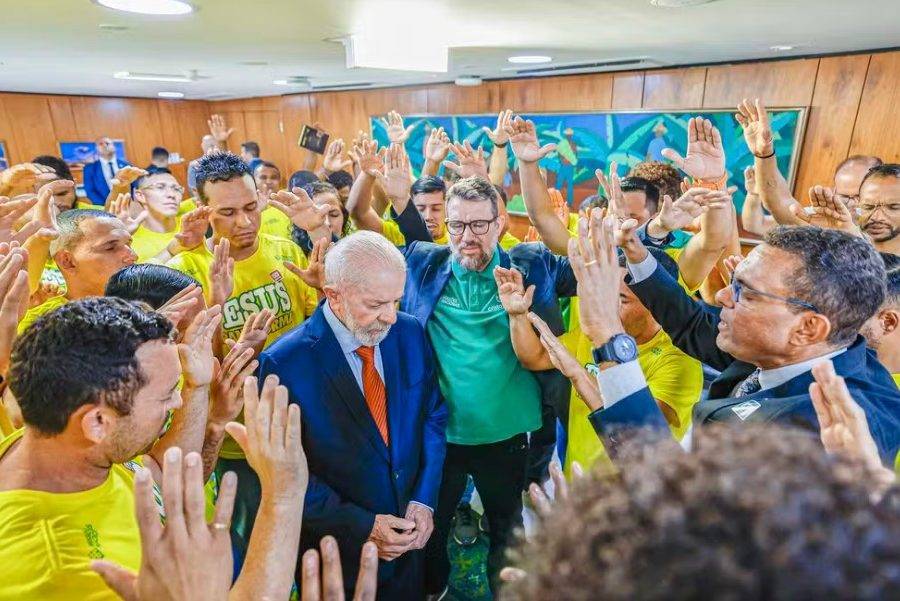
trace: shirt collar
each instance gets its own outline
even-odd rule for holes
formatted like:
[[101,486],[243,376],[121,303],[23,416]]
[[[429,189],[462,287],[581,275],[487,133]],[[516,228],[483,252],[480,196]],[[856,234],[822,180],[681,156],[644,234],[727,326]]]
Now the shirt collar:
[[454,256],[451,262],[452,271],[456,278],[468,277],[484,277],[493,281],[494,277],[493,273],[494,267],[498,266],[500,261],[499,248],[499,244],[495,249],[490,262],[483,271],[472,271],[465,268],[459,263],[458,259]]
[[353,354],[359,347],[363,346],[352,333],[340,320],[334,313],[327,300],[323,305],[323,312],[327,322],[334,334],[342,351],[346,354]]
[[760,390],[766,390],[774,388],[806,372],[811,370],[814,365],[830,359],[846,351],[846,348],[821,356],[812,358],[802,362],[777,368],[765,370],[761,370],[759,376]]

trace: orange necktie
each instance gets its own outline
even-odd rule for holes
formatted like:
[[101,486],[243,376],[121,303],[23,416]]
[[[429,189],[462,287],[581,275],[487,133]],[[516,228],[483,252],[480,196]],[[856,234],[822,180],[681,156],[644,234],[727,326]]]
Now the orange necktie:
[[375,347],[367,346],[361,346],[354,351],[363,360],[362,373],[363,389],[366,403],[385,444],[389,445],[389,438],[387,422],[386,393],[384,384],[376,368],[374,359]]

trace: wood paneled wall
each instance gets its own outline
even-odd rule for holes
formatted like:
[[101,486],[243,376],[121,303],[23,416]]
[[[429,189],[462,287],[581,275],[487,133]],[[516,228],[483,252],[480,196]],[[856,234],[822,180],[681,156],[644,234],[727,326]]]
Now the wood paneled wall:
[[894,114],[900,99],[900,52],[878,53],[755,63],[486,82],[479,87],[465,88],[450,84],[342,92],[321,92],[214,102],[58,96],[31,94],[0,94],[0,138],[5,140],[12,161],[27,160],[40,153],[55,153],[58,140],[92,139],[99,135],[125,138],[129,158],[140,165],[148,163],[151,146],[161,144],[189,159],[196,157],[209,113],[221,113],[236,131],[228,143],[235,152],[243,141],[254,140],[260,144],[263,157],[280,165],[286,174],[300,167],[302,156],[295,143],[302,124],[318,122],[333,136],[351,140],[358,130],[369,130],[369,117],[395,109],[403,113],[495,113],[507,107],[520,111],[581,111],[611,109],[649,109],[734,108],[742,98],[759,96],[771,107],[804,106],[810,109],[794,191],[802,199],[812,184],[830,182],[835,165],[852,153],[878,154],[886,161],[900,162],[900,122]]

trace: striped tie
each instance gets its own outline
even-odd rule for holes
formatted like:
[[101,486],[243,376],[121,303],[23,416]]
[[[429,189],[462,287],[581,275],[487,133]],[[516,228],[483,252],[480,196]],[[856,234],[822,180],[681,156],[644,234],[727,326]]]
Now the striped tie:
[[367,346],[361,346],[355,351],[362,361],[362,373],[363,389],[366,403],[385,444],[389,445],[389,438],[387,420],[386,393],[384,384],[376,368],[374,359],[375,347]]

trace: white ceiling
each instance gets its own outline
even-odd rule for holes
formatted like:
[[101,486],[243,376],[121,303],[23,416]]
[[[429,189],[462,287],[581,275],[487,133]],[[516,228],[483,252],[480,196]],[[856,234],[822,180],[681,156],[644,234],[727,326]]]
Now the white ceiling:
[[[649,0],[373,0],[189,0],[198,10],[182,17],[150,17],[114,11],[85,0],[0,0],[0,90],[126,96],[154,96],[161,90],[183,91],[188,98],[223,98],[281,94],[309,89],[274,85],[273,80],[307,75],[315,86],[360,82],[393,85],[450,81],[462,74],[492,78],[516,76],[505,59],[511,54],[539,53],[552,55],[555,65],[647,57],[650,65],[679,65],[860,50],[900,46],[900,0],[718,0],[703,6],[672,9],[652,7]],[[450,72],[440,74],[345,68],[343,45],[329,40],[374,27],[388,36],[426,27],[430,38],[450,45]],[[202,79],[188,84],[114,80],[113,72],[176,73],[197,70]],[[771,45],[796,45],[793,51],[774,52]],[[100,24],[127,27],[119,32],[100,29]]]

